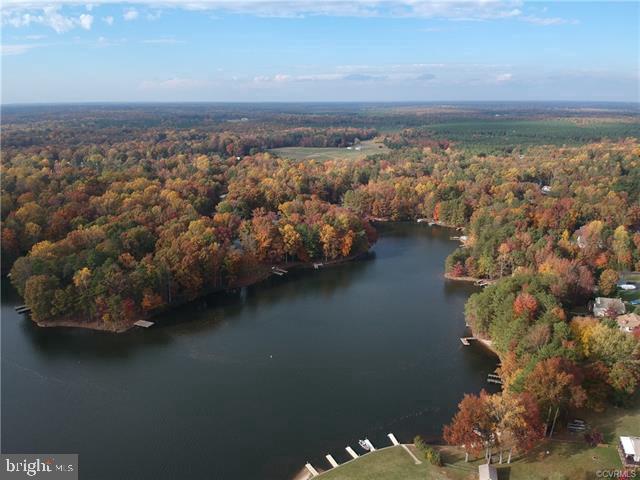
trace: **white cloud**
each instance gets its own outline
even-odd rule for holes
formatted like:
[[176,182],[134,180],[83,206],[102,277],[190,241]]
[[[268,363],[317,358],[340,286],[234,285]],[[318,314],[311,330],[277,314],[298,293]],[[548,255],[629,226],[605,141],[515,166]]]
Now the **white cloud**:
[[103,17],[102,21],[103,20],[106,24],[110,26],[113,25],[114,21],[114,17],[112,16],[105,16],[107,17]]
[[513,77],[512,73],[505,73],[501,74],[498,74],[494,80],[498,83],[505,83],[511,81]]
[[131,21],[137,19],[139,15],[138,11],[134,8],[129,8],[124,11],[123,15],[123,19],[126,21]]
[[28,11],[20,10],[2,10],[2,25],[10,25],[17,28],[22,27],[28,27],[32,25],[43,25],[51,28],[58,33],[63,33],[78,27],[88,30],[92,27],[93,16],[86,14],[82,14],[78,16],[68,15],[61,14],[61,5],[50,5],[37,9]]
[[79,16],[79,24],[82,28],[86,30],[90,30],[93,22],[93,15],[83,14]]
[[102,47],[107,47],[118,46],[122,45],[126,43],[126,39],[125,38],[115,39],[110,39],[103,36],[100,36],[95,44],[95,46]]
[[[576,23],[575,21],[556,17],[546,17],[546,11],[535,8],[521,0],[441,0],[437,1],[421,0],[324,0],[207,0],[192,1],[171,0],[127,0],[123,2],[150,10],[146,15],[148,19],[155,19],[159,14],[158,8],[179,8],[192,11],[217,11],[266,17],[279,17],[298,18],[307,16],[432,18],[462,21],[479,21],[509,19],[522,21],[543,26]],[[3,7],[10,9],[32,9],[38,7],[42,8],[52,0],[4,0]],[[133,20],[139,17],[139,12],[133,7],[129,7],[124,14],[126,20]],[[82,0],[57,0],[56,5],[82,5]],[[94,0],[91,5],[112,3],[113,0]],[[536,10],[537,15],[529,14]]]
[[2,56],[20,55],[25,53],[34,48],[42,46],[37,44],[2,44],[0,47],[0,52]]
[[543,26],[547,26],[569,24],[577,24],[580,23],[576,20],[565,19],[558,17],[541,17],[533,15],[524,15],[520,17],[520,20],[533,24]]
[[161,9],[156,11],[146,13],[146,19],[152,21],[157,20],[161,17],[162,13]]

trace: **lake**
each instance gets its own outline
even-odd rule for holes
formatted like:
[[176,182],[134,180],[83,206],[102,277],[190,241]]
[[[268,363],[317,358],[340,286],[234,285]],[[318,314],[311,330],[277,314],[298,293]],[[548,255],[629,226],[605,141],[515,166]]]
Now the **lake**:
[[260,479],[289,480],[308,460],[321,469],[329,466],[324,456],[330,452],[339,463],[348,460],[345,445],[361,451],[356,441],[367,436],[376,447],[389,445],[386,434],[392,431],[401,442],[411,441],[415,433],[437,439],[464,394],[488,387],[485,376],[495,368],[496,360],[477,346],[464,347],[458,338],[465,334],[463,307],[474,286],[443,281],[444,258],[456,247],[451,230],[414,224],[383,225],[372,258],[324,269],[295,271],[232,294],[214,295],[161,316],[154,327],[115,334],[74,329],[43,329],[16,314],[13,308],[23,302],[4,281],[2,292],[2,450],[6,453],[79,453],[80,479]]

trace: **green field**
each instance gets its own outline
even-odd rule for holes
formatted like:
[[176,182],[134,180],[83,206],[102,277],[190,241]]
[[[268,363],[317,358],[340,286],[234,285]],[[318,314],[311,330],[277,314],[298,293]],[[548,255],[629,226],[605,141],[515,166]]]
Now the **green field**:
[[388,148],[384,145],[370,140],[359,143],[361,150],[342,148],[300,147],[288,147],[273,149],[269,151],[281,157],[300,161],[309,160],[327,161],[328,160],[357,160],[373,154],[388,152]]
[[640,138],[640,123],[627,121],[595,121],[583,124],[579,124],[567,119],[513,120],[474,120],[429,125],[424,127],[425,131],[430,132],[434,138],[451,140],[454,144],[474,150],[490,152],[503,150],[507,148],[524,147],[540,145],[578,145],[599,141],[604,138],[615,139],[631,137]]

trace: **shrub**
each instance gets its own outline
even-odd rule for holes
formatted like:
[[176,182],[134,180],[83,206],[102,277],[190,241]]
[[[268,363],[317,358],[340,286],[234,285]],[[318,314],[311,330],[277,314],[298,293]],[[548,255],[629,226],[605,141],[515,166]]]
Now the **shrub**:
[[430,446],[429,447],[419,434],[414,439],[414,445],[416,448],[424,457],[430,464],[438,466],[442,465],[440,454],[437,450]]
[[431,464],[437,466],[441,466],[442,464],[440,453],[435,449],[429,446],[427,446],[425,451],[424,454],[425,459]]
[[595,430],[592,430],[586,433],[585,434],[585,440],[590,446],[594,447],[604,442],[602,433]]
[[423,454],[425,454],[424,453],[428,447],[427,445],[423,439],[420,435],[418,435],[414,437],[414,445],[419,452]]

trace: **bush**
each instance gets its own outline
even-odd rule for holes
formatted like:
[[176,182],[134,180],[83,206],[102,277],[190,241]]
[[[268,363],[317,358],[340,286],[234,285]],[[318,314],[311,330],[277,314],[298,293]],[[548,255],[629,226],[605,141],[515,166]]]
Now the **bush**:
[[414,439],[414,445],[416,448],[424,457],[430,464],[438,466],[442,465],[440,454],[437,450],[430,446],[426,444],[422,437],[418,435]]
[[414,445],[419,452],[423,454],[425,453],[428,447],[427,445],[420,435],[418,435],[414,437]]
[[602,433],[595,430],[592,430],[586,433],[585,434],[585,440],[590,446],[594,447],[604,442]]
[[440,453],[435,449],[429,446],[427,446],[424,455],[425,459],[431,464],[437,466],[441,466],[442,464]]

